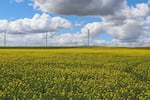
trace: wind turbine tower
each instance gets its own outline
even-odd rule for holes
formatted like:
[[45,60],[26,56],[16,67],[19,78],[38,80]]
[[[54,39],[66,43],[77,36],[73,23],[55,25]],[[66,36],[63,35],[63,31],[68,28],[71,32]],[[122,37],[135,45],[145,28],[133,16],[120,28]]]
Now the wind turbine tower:
[[7,36],[6,38],[6,32],[4,32],[4,45],[6,48],[6,40]]
[[88,46],[90,46],[90,30],[88,28]]
[[46,46],[47,48],[48,36],[47,31],[46,33]]

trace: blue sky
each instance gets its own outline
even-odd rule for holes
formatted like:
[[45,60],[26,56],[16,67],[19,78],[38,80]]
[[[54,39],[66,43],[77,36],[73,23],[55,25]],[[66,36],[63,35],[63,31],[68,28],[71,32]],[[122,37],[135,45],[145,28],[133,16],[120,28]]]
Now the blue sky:
[[129,6],[134,6],[138,3],[147,3],[149,1],[147,0],[129,0],[127,1]]
[[35,11],[31,6],[28,6],[29,1],[27,0],[21,3],[16,3],[15,1],[9,0],[1,0],[0,12],[3,12],[0,14],[0,18],[3,19],[14,20],[15,19],[29,17],[29,18],[33,16],[34,14],[38,12],[39,14],[40,12],[39,13],[36,9]]
[[[99,25],[97,26],[94,26],[93,30],[91,30],[91,34],[96,34],[94,38],[92,39],[99,40],[112,41],[116,39],[116,40],[120,41],[124,41],[126,39],[131,39],[135,36],[131,35],[131,37],[126,36],[124,37],[117,35],[121,33],[116,33],[122,29],[116,30],[109,26],[110,30],[116,31],[115,33],[108,32],[108,30],[106,28],[107,31],[102,31],[103,29],[97,29],[97,27],[99,26],[107,24],[110,21],[103,22],[102,19],[104,20],[106,19],[107,21],[107,17],[111,15],[104,15],[104,16],[100,14],[99,16],[95,15],[92,15],[92,16],[89,14],[83,15],[80,13],[82,15],[78,15],[78,13],[71,12],[74,15],[69,15],[63,12],[58,13],[56,10],[56,13],[53,9],[48,10],[45,8],[41,8],[44,6],[41,4],[37,5],[39,7],[35,8],[31,5],[36,5],[36,2],[39,2],[36,0],[22,0],[19,2],[15,2],[19,0],[1,0],[0,9],[0,20],[7,20],[8,22],[15,21],[19,19],[23,19],[25,18],[32,19],[35,14],[37,14],[41,15],[44,13],[52,17],[56,17],[58,16],[69,21],[72,25],[72,27],[70,28],[63,28],[58,31],[54,32],[56,33],[56,36],[58,36],[62,34],[72,34],[81,33],[82,35],[82,30],[86,30],[84,28],[92,26],[92,24],[96,25]],[[149,6],[148,1],[149,0],[127,0],[127,6],[130,8],[134,7],[135,9],[139,7],[135,6],[138,4],[141,4],[141,7],[146,7],[142,5],[142,2],[148,6]],[[139,18],[134,12],[135,11],[139,10],[140,13],[140,9],[136,9],[138,10],[133,10],[133,15],[134,15]],[[146,18],[150,15],[142,15],[141,18]],[[135,40],[136,40],[143,36],[141,35],[142,36],[139,35],[136,39],[132,39]],[[124,26],[120,28],[124,29],[124,28],[126,29],[125,25],[121,25]],[[53,2],[52,0],[45,0],[48,2]],[[117,16],[115,15],[110,17],[113,18]],[[126,32],[122,32],[122,34],[126,34]],[[97,24],[94,24],[94,22],[97,22]],[[140,34],[140,32],[138,33],[137,31],[137,34]],[[1,43],[2,41],[2,36],[1,38]],[[94,33],[94,32],[98,32],[99,33]],[[145,36],[146,38],[149,36]],[[58,2],[54,3],[55,4],[58,4],[56,3]],[[66,2],[67,0],[65,1],[63,2]],[[71,1],[72,0],[68,0],[69,1]],[[71,36],[72,38],[74,37],[72,36]],[[60,0],[55,0],[58,1]],[[121,0],[124,1],[126,0]],[[61,9],[63,9],[62,7]],[[128,16],[127,14],[126,16]],[[116,5],[117,7],[117,4]],[[101,12],[101,9],[100,10]],[[129,32],[130,34],[130,31]],[[83,39],[84,41],[84,38]]]

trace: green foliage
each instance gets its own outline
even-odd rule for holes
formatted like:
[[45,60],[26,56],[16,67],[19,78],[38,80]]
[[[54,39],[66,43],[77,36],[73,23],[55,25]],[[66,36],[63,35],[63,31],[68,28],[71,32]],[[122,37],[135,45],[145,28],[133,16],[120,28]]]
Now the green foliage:
[[104,99],[111,100],[146,100],[150,99],[150,50],[140,49],[114,48],[100,48],[96,47],[90,48],[76,48],[58,48],[48,49],[1,49],[0,52],[0,100],[30,100],[28,99],[37,100],[69,100],[67,99],[74,100],[101,100],[99,99],[106,100]]

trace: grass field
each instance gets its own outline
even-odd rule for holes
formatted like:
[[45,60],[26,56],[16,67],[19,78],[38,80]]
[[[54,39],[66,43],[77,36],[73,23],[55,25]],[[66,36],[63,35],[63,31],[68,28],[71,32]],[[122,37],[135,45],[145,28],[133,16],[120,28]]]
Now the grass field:
[[128,100],[150,100],[150,48],[115,48],[107,47],[109,48],[101,47],[54,47],[44,48],[40,47],[32,48],[21,47],[9,48],[5,48],[1,47],[0,50],[0,100],[36,100],[83,100]]

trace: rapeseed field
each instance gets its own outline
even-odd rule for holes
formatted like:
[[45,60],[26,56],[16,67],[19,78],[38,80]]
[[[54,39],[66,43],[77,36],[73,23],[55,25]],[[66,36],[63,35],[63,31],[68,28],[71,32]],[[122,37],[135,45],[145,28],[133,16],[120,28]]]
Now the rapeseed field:
[[142,48],[116,48],[94,47],[79,47],[77,48],[50,48],[46,49],[38,48],[30,48],[32,49],[24,48],[18,48],[0,49],[0,100],[150,100],[150,49]]

